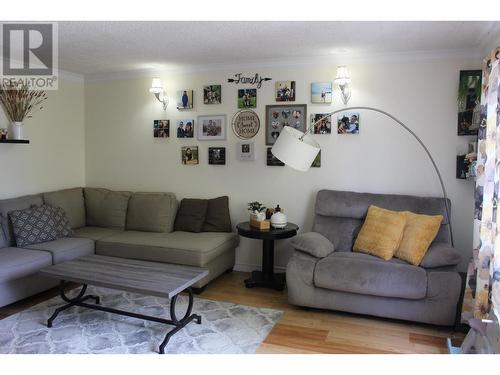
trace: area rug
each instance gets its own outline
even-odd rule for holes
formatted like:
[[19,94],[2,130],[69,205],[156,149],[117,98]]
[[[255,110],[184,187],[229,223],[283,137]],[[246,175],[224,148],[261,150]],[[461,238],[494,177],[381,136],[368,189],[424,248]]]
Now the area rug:
[[[159,345],[172,326],[78,307],[73,307],[59,314],[52,328],[45,327],[47,319],[57,307],[65,303],[58,296],[0,321],[0,354],[48,353],[60,354],[71,353],[140,354],[157,353]],[[202,324],[191,323],[174,335],[166,347],[165,352],[173,354],[203,354],[207,353],[228,354],[254,353],[282,315],[282,311],[272,309],[258,308],[203,299],[195,297],[193,312],[202,316]],[[141,295],[103,288],[88,287],[88,293],[101,296],[101,305],[158,317],[169,318],[169,303],[167,299]],[[177,315],[182,316],[187,307],[188,297],[180,294],[176,304]]]

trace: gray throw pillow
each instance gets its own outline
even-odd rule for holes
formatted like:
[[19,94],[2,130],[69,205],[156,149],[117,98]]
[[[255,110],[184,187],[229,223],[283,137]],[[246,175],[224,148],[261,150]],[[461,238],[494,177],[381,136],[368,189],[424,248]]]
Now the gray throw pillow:
[[22,247],[33,244],[55,240],[58,238],[59,234],[56,221],[54,218],[54,208],[44,205],[22,210],[17,210],[9,212],[9,218],[12,224],[13,231],[17,247]]
[[74,233],[73,229],[72,229],[70,221],[64,209],[60,207],[48,206],[52,211],[52,216],[55,223],[58,238],[62,238],[72,236]]
[[290,243],[295,249],[308,253],[318,258],[323,258],[331,254],[334,250],[334,245],[325,237],[319,233],[315,232],[307,232],[293,237]]
[[429,248],[422,260],[420,266],[424,268],[432,268],[458,265],[461,261],[461,255],[456,249],[452,248],[450,244],[442,242],[434,242]]
[[205,221],[202,230],[204,232],[231,232],[232,230],[229,208],[229,200],[228,196],[223,196],[216,198],[208,200],[208,206]]
[[208,201],[205,199],[182,199],[177,214],[174,227],[174,231],[180,231],[193,232],[197,233],[202,231],[206,216],[208,207]]
[[133,193],[128,204],[126,228],[128,230],[152,232],[170,232],[173,230],[174,222],[177,206],[177,201],[174,193]]

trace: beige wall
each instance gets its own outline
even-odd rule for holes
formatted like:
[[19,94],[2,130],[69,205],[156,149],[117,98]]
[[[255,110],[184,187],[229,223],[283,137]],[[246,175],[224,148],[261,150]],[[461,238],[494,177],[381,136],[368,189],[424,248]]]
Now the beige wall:
[[[205,114],[228,114],[228,123],[237,109],[236,94],[238,86],[226,82],[238,70],[179,74],[165,73],[160,75],[169,92],[170,104],[165,115],[160,105],[148,91],[151,77],[87,83],[85,93],[86,153],[86,172],[87,186],[99,186],[118,189],[174,192],[178,198],[229,195],[233,224],[247,219],[246,202],[258,200],[270,206],[278,204],[286,210],[289,220],[298,224],[303,232],[311,229],[315,193],[322,188],[387,193],[402,193],[437,196],[441,194],[437,178],[424,153],[410,136],[388,119],[374,113],[360,112],[360,135],[315,136],[322,146],[322,167],[302,173],[283,167],[267,167],[265,157],[264,111],[266,104],[274,104],[274,81],[265,83],[258,93],[258,108],[262,129],[254,139],[257,159],[253,162],[236,161],[236,144],[238,140],[229,127],[227,141],[213,142],[179,139],[175,138],[175,120]],[[353,91],[350,105],[374,106],[387,111],[400,119],[418,134],[433,154],[441,171],[453,205],[453,218],[456,246],[468,257],[471,247],[474,183],[455,179],[455,154],[464,150],[469,137],[458,137],[456,127],[456,99],[459,69],[480,68],[480,62],[452,61],[375,63],[350,65]],[[336,64],[327,66],[278,67],[243,70],[246,74],[257,72],[274,80],[295,80],[297,84],[297,103],[307,103],[309,114],[341,108],[338,89],[334,92],[334,104],[330,106],[310,104],[310,82],[330,80],[334,77]],[[260,242],[243,238],[237,253],[237,269],[251,269],[260,264]],[[179,112],[176,108],[175,92],[181,89],[195,89],[195,110]],[[202,85],[221,83],[222,87],[222,105],[203,105],[202,100]],[[201,153],[200,166],[182,166],[180,160],[181,145],[198,145]],[[207,150],[210,145],[226,146],[228,155],[226,166],[208,166]],[[171,119],[171,139],[152,139],[153,119]],[[277,247],[277,267],[284,267],[291,253],[283,240]]]
[[[33,118],[25,121],[25,138],[30,139],[30,144],[0,144],[0,160],[1,164],[0,183],[0,199],[35,193],[68,187],[83,186],[85,182],[84,153],[84,88],[83,79],[73,79],[69,80],[61,79],[58,91],[48,91],[48,99],[44,104],[44,110],[34,113]],[[10,123],[0,108],[0,127],[7,127]]]

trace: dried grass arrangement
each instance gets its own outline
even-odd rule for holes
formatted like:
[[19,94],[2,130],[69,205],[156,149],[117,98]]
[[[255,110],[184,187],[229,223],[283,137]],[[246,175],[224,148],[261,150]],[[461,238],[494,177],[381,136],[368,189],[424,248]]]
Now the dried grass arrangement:
[[0,102],[10,120],[14,122],[21,122],[27,118],[31,118],[34,112],[43,109],[42,103],[47,99],[47,95],[45,91],[40,91],[30,90],[26,84],[24,84],[19,86],[11,82],[0,86]]

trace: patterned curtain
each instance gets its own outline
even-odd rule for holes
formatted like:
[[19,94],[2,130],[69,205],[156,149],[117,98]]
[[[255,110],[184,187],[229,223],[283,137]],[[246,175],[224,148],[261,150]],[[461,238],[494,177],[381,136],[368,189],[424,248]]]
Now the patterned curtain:
[[490,57],[484,60],[483,68],[481,104],[481,120],[478,135],[478,146],[476,172],[475,209],[473,247],[473,256],[468,268],[467,281],[462,312],[462,321],[467,322],[470,318],[483,319],[488,318],[492,306],[496,315],[500,318],[500,219],[497,223],[497,206],[500,202],[499,184],[500,178],[500,100],[499,77],[499,58],[500,48],[495,48]]

